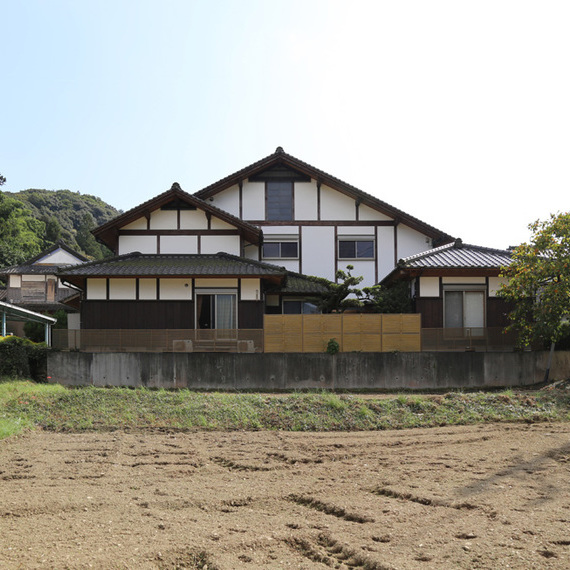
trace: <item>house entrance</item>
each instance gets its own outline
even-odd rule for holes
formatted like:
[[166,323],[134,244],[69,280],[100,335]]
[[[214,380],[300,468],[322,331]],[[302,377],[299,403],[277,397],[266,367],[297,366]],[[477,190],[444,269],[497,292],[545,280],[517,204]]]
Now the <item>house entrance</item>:
[[209,292],[205,293],[197,293],[196,298],[196,318],[197,328],[202,329],[235,329],[237,326],[237,317],[236,313],[237,303],[237,295],[234,293],[226,293]]

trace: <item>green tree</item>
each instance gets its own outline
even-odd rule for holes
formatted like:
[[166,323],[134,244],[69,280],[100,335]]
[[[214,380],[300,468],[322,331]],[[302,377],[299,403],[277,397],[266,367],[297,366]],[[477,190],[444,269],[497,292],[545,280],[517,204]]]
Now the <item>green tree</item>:
[[4,185],[6,181],[6,178],[4,176],[0,174],[0,186]]
[[412,313],[412,303],[410,293],[410,284],[406,281],[399,281],[389,285],[376,285],[364,288],[363,293],[368,306],[372,307],[373,312],[380,313]]
[[[323,313],[342,312],[348,308],[353,307],[360,307],[362,304],[359,299],[362,295],[362,291],[356,287],[363,280],[363,276],[352,276],[351,271],[355,268],[351,265],[347,265],[347,271],[341,270],[336,271],[336,284],[325,279],[316,277],[314,279],[323,283],[328,286],[328,292],[317,298],[310,300],[316,304],[318,309]],[[348,299],[349,295],[356,296]]]
[[43,245],[42,237],[45,232],[45,224],[32,216],[23,203],[0,193],[0,266],[7,266],[20,263],[40,253]]
[[532,235],[529,243],[524,243],[515,248],[512,255],[512,264],[502,269],[502,276],[508,278],[508,283],[502,287],[499,295],[513,305],[509,317],[511,322],[506,330],[514,330],[518,333],[520,346],[527,346],[535,341],[555,343],[568,333],[568,318],[570,314],[570,213],[559,213],[544,221],[539,220],[529,225]]

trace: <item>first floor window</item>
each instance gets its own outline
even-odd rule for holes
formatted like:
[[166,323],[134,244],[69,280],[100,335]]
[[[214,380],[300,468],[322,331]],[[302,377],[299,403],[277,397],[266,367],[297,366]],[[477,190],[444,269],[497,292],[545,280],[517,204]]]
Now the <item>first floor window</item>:
[[237,294],[229,292],[205,292],[203,293],[197,292],[196,299],[196,328],[203,329],[235,329],[237,326]]
[[485,328],[485,291],[453,290],[444,291],[444,306],[445,328]]
[[364,239],[340,239],[338,242],[338,259],[370,259],[374,258],[374,240]]
[[283,314],[317,314],[320,312],[315,304],[305,300],[285,299],[283,302]]
[[262,253],[264,259],[279,258],[298,258],[298,242],[294,241],[284,241],[282,242],[267,242],[263,244]]

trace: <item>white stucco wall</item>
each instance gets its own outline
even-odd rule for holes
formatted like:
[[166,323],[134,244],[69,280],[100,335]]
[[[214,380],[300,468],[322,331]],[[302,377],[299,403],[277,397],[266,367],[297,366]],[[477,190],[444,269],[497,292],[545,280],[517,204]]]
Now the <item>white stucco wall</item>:
[[157,254],[157,236],[119,236],[118,254],[122,255],[136,251],[147,254]]
[[260,279],[241,279],[241,300],[252,300],[256,301],[261,299],[261,292]]
[[201,238],[201,254],[211,254],[219,252],[224,252],[240,256],[240,240],[239,236],[219,236],[203,235]]
[[150,229],[154,230],[161,229],[177,229],[178,220],[178,216],[177,211],[173,210],[156,210],[151,212],[150,223]]
[[296,182],[294,185],[294,216],[295,220],[318,220],[318,210],[317,187],[315,181],[309,182]]
[[21,287],[21,276],[19,275],[9,275],[8,278],[8,286],[11,287]]
[[321,188],[321,220],[355,220],[356,218],[355,200],[335,190],[323,185]]
[[439,297],[440,294],[439,277],[429,276],[431,277],[420,277],[420,284],[419,297]]
[[106,299],[107,295],[107,286],[106,279],[102,278],[88,278],[87,281],[87,300],[99,300]]
[[338,264],[338,268],[345,271],[347,265],[351,265],[355,268],[350,272],[354,276],[363,276],[363,280],[357,287],[361,288],[362,287],[371,286],[375,284],[375,265],[374,260],[370,260],[366,261],[362,260],[353,260],[349,261],[343,260],[339,260]]
[[442,284],[474,284],[481,285],[486,283],[486,277],[470,277],[452,276],[447,277],[442,277]]
[[261,182],[246,182],[243,183],[243,202],[242,206],[243,210],[243,220],[261,220],[265,219],[265,183]]
[[69,265],[75,265],[82,262],[78,258],[66,251],[61,248],[59,248],[54,251],[43,257],[35,262],[34,265],[54,264]]
[[130,230],[146,230],[147,228],[147,219],[144,217],[142,217],[122,227],[121,229]]
[[211,229],[216,230],[235,230],[236,228],[235,226],[228,223],[218,218],[213,216],[211,219]]
[[384,221],[388,221],[392,220],[392,218],[365,205],[361,204],[359,207],[359,220],[362,221],[371,220],[378,221],[376,220]]
[[161,278],[159,281],[159,290],[160,300],[192,300],[192,279],[176,278],[167,279]]
[[140,278],[139,281],[139,300],[157,300],[157,280],[154,278]]
[[200,278],[195,280],[195,288],[208,288],[212,289],[223,288],[238,288],[238,279],[234,278]]
[[431,249],[431,239],[417,231],[401,223],[397,228],[398,237],[397,248],[398,246],[397,258],[400,259]]
[[115,278],[109,278],[109,300],[136,300],[136,279],[132,278],[125,278],[121,279]]
[[338,226],[337,230],[338,236],[370,236],[371,239],[375,239],[375,228],[372,226]]
[[161,254],[196,254],[198,250],[198,236],[160,236],[160,250]]
[[180,215],[180,225],[181,229],[207,229],[207,218],[203,210],[181,210]]
[[306,226],[302,228],[302,240],[303,274],[321,276],[334,281],[335,265],[335,251],[336,247],[334,235],[334,228],[327,226]]
[[213,201],[211,201],[212,205],[225,211],[239,218],[239,188],[237,184],[216,194]]
[[380,281],[394,269],[394,228],[390,226],[377,226],[377,239],[376,248],[378,259],[378,280]]
[[47,279],[45,275],[23,275],[22,277],[22,281],[29,282],[43,282]]
[[503,284],[507,284],[509,280],[504,277],[489,277],[489,297],[496,297],[498,292]]

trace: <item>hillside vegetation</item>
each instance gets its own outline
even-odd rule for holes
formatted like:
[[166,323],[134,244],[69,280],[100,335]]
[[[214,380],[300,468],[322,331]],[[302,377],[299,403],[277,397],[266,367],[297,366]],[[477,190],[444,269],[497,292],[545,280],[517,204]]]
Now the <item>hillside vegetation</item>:
[[91,195],[85,195],[67,190],[54,191],[37,189],[31,189],[13,193],[0,191],[0,266],[7,266],[20,263],[36,255],[46,248],[60,240],[73,249],[93,259],[100,259],[111,254],[106,247],[98,243],[92,235],[91,230],[117,216],[120,212],[99,198]]

